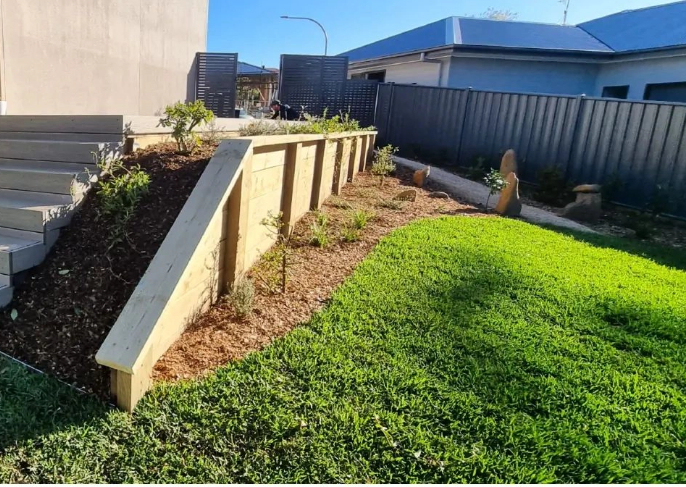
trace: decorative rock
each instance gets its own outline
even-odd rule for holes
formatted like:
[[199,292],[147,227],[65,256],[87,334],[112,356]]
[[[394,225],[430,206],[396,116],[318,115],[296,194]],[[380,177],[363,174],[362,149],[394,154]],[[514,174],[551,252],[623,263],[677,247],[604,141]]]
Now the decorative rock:
[[424,184],[430,173],[430,166],[426,166],[424,169],[415,171],[413,175],[413,181],[416,186],[422,188]]
[[501,175],[505,178],[511,173],[518,173],[518,168],[515,151],[513,149],[509,149],[509,150],[505,152],[501,161],[500,170]]
[[501,192],[499,200],[495,208],[495,212],[505,216],[515,217],[521,215],[522,206],[518,191],[519,180],[514,172],[509,172],[506,178],[507,186]]
[[600,193],[595,193],[577,192],[576,201],[567,205],[562,211],[561,215],[564,217],[579,221],[591,222],[595,222],[601,217],[602,197]]
[[572,191],[576,193],[601,193],[602,189],[602,186],[598,184],[585,184],[577,186],[572,190]]
[[392,199],[395,201],[409,201],[414,202],[416,199],[417,195],[417,191],[413,189],[409,189],[402,192],[397,195]]
[[433,192],[428,195],[428,196],[432,198],[449,199],[450,197],[447,193],[438,191],[439,192]]

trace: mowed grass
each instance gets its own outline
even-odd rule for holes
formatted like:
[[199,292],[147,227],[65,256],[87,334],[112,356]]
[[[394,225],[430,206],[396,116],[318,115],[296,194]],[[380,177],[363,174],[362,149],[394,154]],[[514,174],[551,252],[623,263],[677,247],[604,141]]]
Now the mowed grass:
[[0,368],[0,481],[61,482],[193,481],[198,482],[685,482],[686,478],[686,259],[681,253],[609,238],[569,236],[506,219],[448,217],[417,222],[388,236],[333,297],[329,305],[309,323],[265,349],[202,380],[158,387],[142,402],[133,417],[110,411],[47,380],[6,365]]

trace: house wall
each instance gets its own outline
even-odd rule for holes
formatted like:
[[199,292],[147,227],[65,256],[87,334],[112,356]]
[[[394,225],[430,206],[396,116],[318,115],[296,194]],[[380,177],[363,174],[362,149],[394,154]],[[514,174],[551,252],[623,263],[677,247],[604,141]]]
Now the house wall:
[[686,54],[666,56],[655,55],[651,56],[621,58],[619,62],[604,63],[600,68],[595,87],[595,95],[600,97],[604,86],[616,86],[629,85],[628,99],[637,100],[643,100],[646,84],[653,83],[686,82]]
[[547,60],[517,60],[501,58],[475,58],[453,57],[450,62],[449,87],[464,88],[471,87],[475,89],[484,90],[553,94],[568,94],[572,95],[585,94],[590,95],[594,93],[596,88],[596,77],[599,69],[596,64],[577,62],[562,62]]
[[[415,61],[399,64],[380,65],[373,68],[356,69],[352,66],[349,71],[349,75],[386,70],[385,82],[391,82],[401,84],[414,84],[430,86],[446,86],[449,74],[449,59],[442,61],[442,65],[437,62],[427,62]],[[439,85],[439,75],[441,82]]]
[[193,88],[193,63],[196,52],[206,50],[208,0],[0,0],[0,27],[3,41],[0,51],[3,78],[0,87],[2,99],[7,100],[7,114],[112,114],[153,115],[169,103],[189,98]]

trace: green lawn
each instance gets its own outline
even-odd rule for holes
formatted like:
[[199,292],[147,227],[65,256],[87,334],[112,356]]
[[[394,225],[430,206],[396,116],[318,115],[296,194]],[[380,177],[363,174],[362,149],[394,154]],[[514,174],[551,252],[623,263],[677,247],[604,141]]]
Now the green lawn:
[[143,401],[132,418],[65,390],[53,382],[0,362],[0,481],[48,481],[341,482],[543,482],[686,482],[686,256],[681,253],[610,238],[569,236],[511,220],[448,217],[415,223],[387,237],[334,296],[329,306],[309,323],[268,348],[201,381],[158,387]]

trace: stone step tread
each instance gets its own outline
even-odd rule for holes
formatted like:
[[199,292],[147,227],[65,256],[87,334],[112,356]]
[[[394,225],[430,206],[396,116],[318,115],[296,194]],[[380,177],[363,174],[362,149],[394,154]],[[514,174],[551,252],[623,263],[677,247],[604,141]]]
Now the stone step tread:
[[0,167],[0,172],[15,172],[51,174],[63,174],[76,176],[78,174],[85,172],[84,170],[76,171],[72,168],[69,167],[65,168],[55,168],[37,167],[32,165],[19,162],[14,164],[8,164]]
[[89,172],[96,175],[101,172],[96,166],[92,164],[73,163],[65,162],[48,161],[15,159],[0,158],[0,170],[4,169],[13,170],[42,171],[63,173],[76,174],[85,173],[87,168]]
[[18,251],[32,246],[39,245],[43,245],[43,241],[30,240],[0,235],[0,253],[9,253]]
[[43,243],[44,241],[44,235],[43,233],[20,230],[0,226],[0,239],[6,237],[29,241],[33,241]]
[[68,206],[72,204],[73,200],[70,195],[66,195],[47,193],[40,193],[36,192],[4,189],[0,189],[0,207],[9,208],[21,209],[46,212],[54,209],[57,207]]

